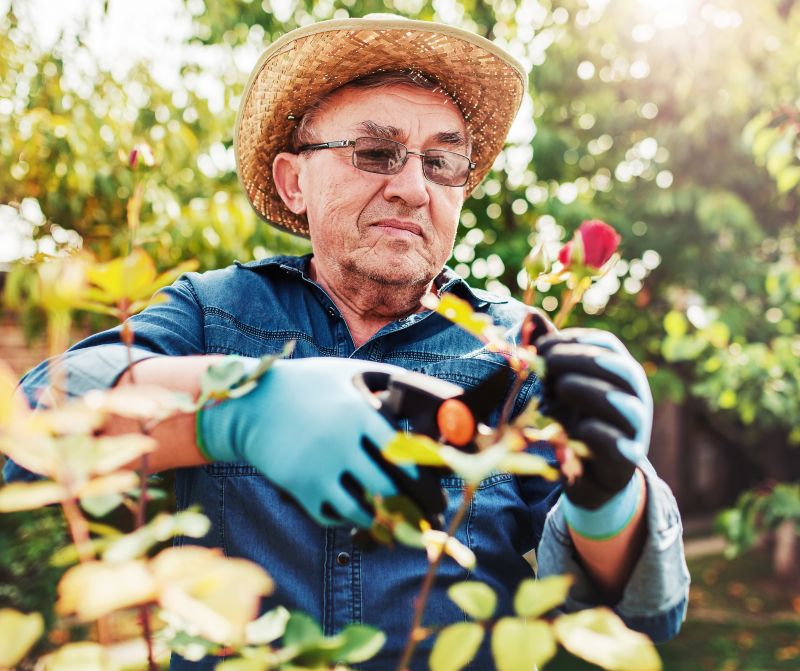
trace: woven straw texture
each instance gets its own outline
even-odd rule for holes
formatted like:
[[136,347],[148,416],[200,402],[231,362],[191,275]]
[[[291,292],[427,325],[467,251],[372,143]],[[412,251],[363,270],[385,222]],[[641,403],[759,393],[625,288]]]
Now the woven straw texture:
[[466,187],[468,194],[481,182],[502,148],[525,91],[526,77],[522,66],[509,55],[491,42],[469,32],[430,22],[398,19],[384,20],[366,18],[326,21],[287,33],[269,47],[260,58],[251,75],[238,114],[235,137],[235,149],[239,179],[251,204],[259,216],[270,223],[297,235],[309,237],[305,216],[294,215],[282,202],[272,181],[272,161],[277,154],[287,150],[294,126],[313,103],[353,79],[378,71],[410,70],[422,72],[455,100],[463,116],[473,144],[472,160],[477,164]]

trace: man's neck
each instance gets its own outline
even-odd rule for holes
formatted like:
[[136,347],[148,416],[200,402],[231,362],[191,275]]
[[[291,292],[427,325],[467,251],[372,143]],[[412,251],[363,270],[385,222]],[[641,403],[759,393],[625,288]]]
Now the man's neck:
[[424,295],[432,290],[433,283],[407,285],[387,284],[374,281],[369,278],[342,270],[332,272],[319,266],[312,257],[309,269],[310,277],[325,290],[340,311],[348,326],[356,348],[360,346],[387,324],[422,310],[421,299]]

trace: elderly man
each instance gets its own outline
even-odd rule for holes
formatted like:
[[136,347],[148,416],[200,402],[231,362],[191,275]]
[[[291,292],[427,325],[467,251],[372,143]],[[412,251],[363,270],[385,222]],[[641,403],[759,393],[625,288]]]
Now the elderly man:
[[[245,366],[295,340],[293,358],[276,363],[251,394],[157,426],[158,449],[149,459],[153,471],[175,468],[178,506],[201,505],[214,526],[201,543],[258,562],[274,576],[279,589],[271,601],[310,613],[332,634],[351,622],[369,623],[388,633],[386,648],[363,669],[393,669],[408,632],[412,602],[428,565],[422,553],[409,549],[363,549],[353,543],[349,527],[370,525],[373,513],[365,493],[393,495],[400,485],[379,455],[396,431],[352,385],[356,373],[392,365],[473,388],[507,364],[468,334],[420,306],[425,294],[457,294],[517,337],[528,308],[513,300],[472,288],[447,268],[464,200],[489,170],[501,147],[525,91],[525,70],[497,46],[470,33],[442,25],[383,16],[324,22],[291,32],[272,44],[256,65],[242,101],[236,131],[237,169],[252,206],[265,221],[311,239],[313,254],[304,258],[279,257],[183,277],[163,292],[171,299],[133,318],[136,363],[130,371],[117,329],[88,338],[64,356],[71,394],[122,383],[153,383],[196,394],[203,371],[221,355],[237,355]],[[515,586],[532,571],[523,555],[537,549],[540,575],[569,572],[577,578],[566,609],[610,602],[629,625],[661,641],[676,634],[685,613],[688,579],[682,553],[680,520],[672,496],[646,461],[652,410],[644,372],[614,337],[597,331],[568,330],[539,341],[551,367],[546,389],[532,376],[515,399],[515,413],[542,392],[572,434],[587,440],[596,457],[582,478],[567,489],[542,480],[495,473],[481,484],[458,535],[478,556],[473,577],[497,589],[500,611],[508,611]],[[425,622],[443,625],[463,618],[444,593],[448,585],[469,575],[452,562],[443,563]],[[449,494],[448,519],[460,502],[462,482],[451,475],[439,483]],[[23,387],[32,399],[47,380],[41,366],[26,377]],[[172,668],[200,668],[176,657]],[[475,668],[491,667],[484,649]],[[121,419],[109,431],[125,430]]]

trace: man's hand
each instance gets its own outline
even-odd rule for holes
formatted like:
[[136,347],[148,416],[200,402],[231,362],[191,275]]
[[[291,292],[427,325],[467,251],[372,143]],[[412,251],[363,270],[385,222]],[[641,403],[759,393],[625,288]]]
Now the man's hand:
[[571,527],[581,535],[598,540],[612,536],[624,528],[635,512],[643,490],[638,478],[633,478],[637,463],[647,454],[652,423],[652,398],[644,371],[616,337],[606,332],[588,329],[567,329],[558,333],[542,337],[535,343],[546,364],[542,411],[560,421],[571,438],[585,442],[591,452],[591,457],[583,461],[584,473],[565,488],[564,512]]
[[[376,369],[376,364],[349,359],[315,358],[311,359],[277,361],[259,381],[256,389],[242,397],[225,401],[201,411],[198,421],[198,443],[212,461],[244,461],[254,466],[276,485],[296,499],[309,515],[322,524],[333,525],[348,522],[364,527],[372,525],[372,511],[365,498],[366,493],[387,497],[399,494],[397,486],[388,474],[392,468],[381,459],[379,452],[395,435],[395,430],[370,404],[368,400],[353,384],[354,375],[362,371]],[[382,366],[388,372],[401,371],[391,366]]]

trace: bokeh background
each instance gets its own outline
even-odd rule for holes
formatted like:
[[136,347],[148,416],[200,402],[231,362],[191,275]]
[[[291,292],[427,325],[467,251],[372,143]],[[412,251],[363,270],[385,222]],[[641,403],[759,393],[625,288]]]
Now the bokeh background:
[[[258,221],[238,188],[231,141],[237,105],[250,69],[265,46],[285,31],[314,21],[386,11],[466,27],[504,46],[530,69],[530,91],[494,170],[467,203],[451,265],[474,285],[520,296],[523,260],[535,240],[545,240],[552,253],[584,219],[602,218],[621,232],[623,260],[584,299],[569,322],[616,332],[646,367],[658,406],[651,460],[673,488],[684,516],[693,587],[689,619],[679,639],[660,648],[667,669],[800,669],[800,446],[800,270],[797,247],[800,218],[800,1],[790,0],[301,0],[0,0],[0,280],[5,290],[0,322],[0,356],[20,374],[43,357],[43,316],[32,298],[32,269],[19,260],[84,247],[103,260],[126,252],[130,241],[125,209],[138,181],[144,183],[142,216],[136,239],[165,269],[193,257],[206,269],[281,253],[306,253],[308,245]],[[0,605],[48,611],[59,569],[49,566],[48,557],[64,532],[56,513],[48,510],[0,517]],[[132,148],[150,146],[155,164],[134,174],[127,163]],[[544,310],[558,310],[558,292],[538,286]],[[79,319],[75,338],[105,324],[87,315]],[[560,656],[552,669],[590,668]]]

